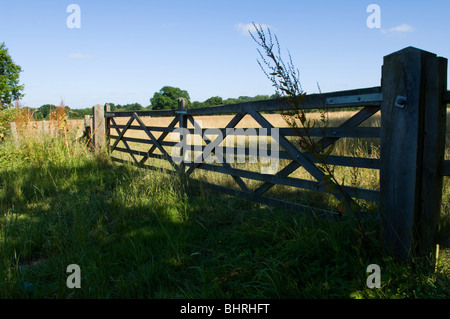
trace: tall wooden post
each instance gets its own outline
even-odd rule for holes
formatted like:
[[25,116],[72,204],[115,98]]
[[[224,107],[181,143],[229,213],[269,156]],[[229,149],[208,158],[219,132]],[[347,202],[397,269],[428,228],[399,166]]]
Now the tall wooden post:
[[41,125],[41,134],[45,135],[46,133],[46,121],[44,120],[42,120]]
[[440,173],[440,166],[444,155],[446,107],[442,98],[447,86],[447,60],[428,52],[410,47],[384,57],[382,71],[382,85],[383,101],[381,107],[381,137],[380,202],[382,217],[382,237],[385,249],[392,255],[405,259],[416,257],[424,257],[433,263],[436,249],[436,236],[439,219],[442,194],[442,177]]
[[106,133],[105,110],[104,106],[100,105],[95,105],[93,108],[93,130],[92,132],[93,136],[94,148],[98,150],[102,150],[105,148],[106,144],[106,137],[105,133]]
[[[187,113],[188,103],[187,99],[183,98],[178,98],[178,111],[177,111],[179,118],[179,128],[187,128]],[[187,143],[187,136],[182,136],[184,135],[180,134],[180,140],[182,147],[180,151],[180,156],[182,160],[180,164],[180,168],[181,172],[185,172],[185,151]]]
[[17,131],[16,124],[15,122],[11,122],[10,125],[11,132],[11,136],[13,143],[14,146],[17,147],[18,147],[19,143],[18,135]]
[[107,112],[110,112],[111,109],[109,104],[106,104],[104,107],[105,128],[105,141],[108,153],[110,150],[110,131],[111,119],[108,115],[107,117]]

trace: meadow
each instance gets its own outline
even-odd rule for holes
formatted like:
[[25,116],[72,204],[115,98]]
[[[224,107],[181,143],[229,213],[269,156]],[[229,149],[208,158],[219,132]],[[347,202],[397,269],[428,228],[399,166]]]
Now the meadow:
[[[434,273],[413,262],[403,262],[384,256],[378,239],[379,225],[376,218],[363,220],[369,241],[363,244],[353,219],[331,220],[311,217],[277,208],[265,206],[208,190],[193,181],[186,181],[180,176],[113,163],[106,153],[93,152],[81,142],[73,141],[74,132],[57,136],[24,134],[17,145],[7,139],[0,147],[0,298],[286,298],[447,298],[450,294],[450,194],[448,177],[444,182],[441,224],[439,234],[440,252]],[[378,142],[344,139],[335,148],[335,154],[378,158]],[[282,198],[296,198],[304,203],[333,209],[334,202],[326,195],[303,191],[290,191],[282,187],[275,187],[270,194]],[[375,170],[346,168],[336,172],[361,186],[376,189],[379,177]],[[368,267],[371,263],[381,266],[381,289],[369,289],[366,284]],[[78,264],[81,270],[81,289],[67,288],[67,265]],[[201,172],[202,178],[228,184],[227,178],[214,173]],[[366,208],[376,216],[376,205],[366,204]],[[154,165],[168,165],[155,160]],[[297,176],[307,174],[299,170]],[[341,121],[340,115],[334,120]]]

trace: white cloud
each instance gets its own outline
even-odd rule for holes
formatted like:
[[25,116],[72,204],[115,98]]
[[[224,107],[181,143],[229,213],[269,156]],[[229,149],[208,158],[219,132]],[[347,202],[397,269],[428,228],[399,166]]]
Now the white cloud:
[[89,59],[93,57],[91,55],[87,55],[79,53],[74,53],[70,54],[68,58],[71,59]]
[[[252,33],[256,31],[255,28],[252,23],[245,24],[241,23],[239,23],[235,25],[235,28],[239,30],[240,31],[242,35],[249,36],[249,32],[253,32]],[[260,24],[254,23],[258,26],[260,26],[264,29],[262,30],[268,30],[266,29],[271,28],[271,26],[264,24]]]
[[395,27],[387,30],[383,29],[380,31],[384,34],[393,33],[403,33],[416,31],[414,30],[416,29],[412,26],[407,24],[402,24],[400,25]]

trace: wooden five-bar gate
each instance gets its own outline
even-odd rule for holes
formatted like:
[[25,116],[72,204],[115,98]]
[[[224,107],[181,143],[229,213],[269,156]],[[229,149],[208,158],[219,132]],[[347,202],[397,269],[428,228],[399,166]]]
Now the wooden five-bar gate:
[[[444,161],[446,125],[446,104],[450,102],[450,95],[447,89],[447,59],[419,49],[409,47],[384,57],[381,86],[369,88],[320,94],[305,95],[301,105],[305,110],[321,108],[332,109],[358,107],[359,111],[337,127],[316,128],[311,131],[311,136],[319,137],[319,142],[325,149],[342,138],[380,138],[380,158],[363,158],[343,156],[327,156],[327,163],[331,165],[365,168],[379,170],[380,176],[379,190],[344,186],[344,196],[362,199],[379,203],[383,239],[386,249],[394,255],[406,258],[421,256],[433,258],[441,205],[443,176],[450,175],[450,161]],[[106,145],[113,159],[118,162],[131,162],[142,167],[152,167],[152,158],[164,159],[170,163],[174,171],[179,172],[190,178],[195,170],[206,170],[230,175],[236,184],[234,188],[202,180],[203,185],[230,195],[239,195],[255,201],[270,205],[279,205],[307,213],[315,209],[300,204],[273,198],[264,194],[276,184],[326,193],[330,189],[324,186],[324,173],[318,166],[318,160],[309,153],[297,148],[290,137],[298,135],[297,131],[289,127],[274,127],[267,119],[266,113],[279,111],[286,107],[282,99],[251,102],[194,109],[188,109],[185,99],[179,99],[178,110],[127,111],[113,112],[102,106],[94,106],[94,143],[99,149]],[[245,116],[251,116],[261,128],[265,129],[274,142],[274,131],[279,145],[278,159],[286,160],[288,164],[273,174],[264,173],[233,167],[227,160],[229,153],[250,155],[251,147],[217,150],[228,137],[238,134],[235,128]],[[168,149],[187,144],[186,137],[181,133],[179,141],[168,140],[170,134],[181,130],[193,135],[197,134],[201,136],[200,154],[194,155],[194,160],[187,160],[182,147],[179,162]],[[232,114],[227,124],[216,131],[216,138],[212,139],[201,125],[200,116],[210,116]],[[381,110],[381,127],[359,127],[361,123]],[[312,176],[313,180],[297,178],[289,175],[302,167]],[[144,124],[147,117],[170,120],[164,125]],[[243,179],[263,182],[255,189],[251,189]],[[219,158],[218,164],[205,160],[211,153]],[[142,133],[139,137],[126,135],[131,131]],[[117,157],[120,153],[129,155],[128,161]],[[340,200],[343,194],[338,192],[332,194]],[[315,212],[328,213],[316,208]]]

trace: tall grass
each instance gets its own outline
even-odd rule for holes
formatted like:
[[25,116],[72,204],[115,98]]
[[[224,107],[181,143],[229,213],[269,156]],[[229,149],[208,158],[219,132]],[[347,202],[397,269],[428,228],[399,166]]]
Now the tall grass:
[[[377,237],[378,223],[366,220],[366,230],[372,231],[370,249],[363,249],[353,222],[349,220],[339,222],[311,218],[208,191],[193,183],[186,185],[175,176],[125,165],[114,165],[105,154],[92,152],[68,134],[54,137],[31,136],[20,141],[19,147],[7,142],[0,145],[0,298],[364,298],[447,297],[449,292],[449,268],[444,249],[437,273],[430,275],[411,265],[383,258]],[[373,263],[380,264],[382,271],[382,288],[374,291],[366,287],[366,266]],[[79,264],[81,271],[81,289],[68,289],[66,267],[71,264]]]
[[[24,283],[31,283],[36,296],[61,296],[62,292],[68,293],[65,286],[65,267],[71,263],[79,264],[85,275],[83,282],[87,289],[80,294],[89,297],[107,296],[105,282],[110,280],[109,276],[116,272],[113,280],[123,284],[144,264],[158,268],[164,266],[157,261],[168,259],[178,260],[178,237],[183,237],[183,233],[176,229],[186,217],[186,205],[175,181],[161,174],[141,172],[127,166],[112,166],[104,154],[93,154],[81,144],[71,142],[63,137],[51,138],[47,137],[39,140],[30,138],[17,148],[11,145],[2,145],[0,153],[2,168],[0,175],[1,239],[2,269],[3,297],[20,297],[31,288],[24,289]],[[158,249],[169,242],[171,249]],[[119,269],[129,269],[122,274]],[[30,275],[34,280],[25,280]]]

